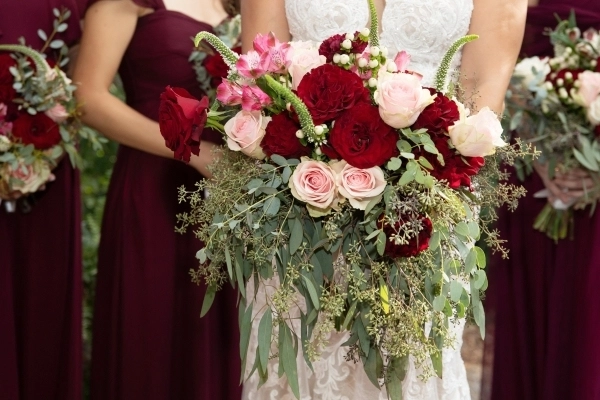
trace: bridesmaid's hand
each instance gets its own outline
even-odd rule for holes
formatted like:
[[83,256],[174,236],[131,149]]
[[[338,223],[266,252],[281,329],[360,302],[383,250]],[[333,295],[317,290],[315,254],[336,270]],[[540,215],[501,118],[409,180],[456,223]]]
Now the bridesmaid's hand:
[[546,189],[551,193],[547,200],[552,205],[557,198],[566,204],[572,204],[585,195],[586,191],[592,188],[594,183],[590,175],[586,171],[579,169],[572,170],[567,173],[563,173],[556,171],[553,179],[549,179],[548,168],[547,164],[542,164],[534,161],[534,168],[542,180]]

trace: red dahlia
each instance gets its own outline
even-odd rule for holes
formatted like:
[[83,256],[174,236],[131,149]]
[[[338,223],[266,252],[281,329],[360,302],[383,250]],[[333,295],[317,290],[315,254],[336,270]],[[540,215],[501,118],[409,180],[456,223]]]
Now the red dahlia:
[[284,112],[273,116],[271,121],[267,124],[265,135],[262,140],[261,146],[265,154],[269,156],[277,154],[286,158],[299,158],[303,156],[308,156],[312,153],[308,147],[304,146],[296,136],[296,132],[300,129],[300,125]]

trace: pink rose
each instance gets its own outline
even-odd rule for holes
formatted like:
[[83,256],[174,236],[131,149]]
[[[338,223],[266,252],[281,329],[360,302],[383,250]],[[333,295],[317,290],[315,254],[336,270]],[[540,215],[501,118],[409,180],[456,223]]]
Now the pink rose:
[[584,71],[578,75],[578,80],[580,83],[579,89],[573,99],[579,104],[584,107],[588,108],[600,94],[600,72]]
[[336,183],[339,193],[348,200],[355,209],[365,210],[369,202],[381,194],[384,190],[386,186],[386,182],[383,171],[380,167],[374,167],[366,169],[357,168],[352,166],[345,161],[339,161],[332,164],[331,168],[336,172]]
[[421,79],[417,76],[405,73],[391,73],[384,71],[380,71],[378,79],[377,89],[374,96],[376,102],[379,106],[379,112],[382,119],[389,125],[398,129],[408,127],[414,123],[417,119],[422,110],[434,101],[435,96],[421,86]]
[[51,108],[45,111],[46,116],[47,116],[51,119],[58,124],[62,123],[63,122],[67,119],[69,115],[63,105],[59,103],[57,103]]
[[484,107],[476,114],[460,120],[455,124],[449,127],[449,135],[452,143],[460,154],[467,157],[482,157],[494,154],[496,147],[501,147],[506,145],[501,136],[503,131],[501,124],[496,114],[487,107]]
[[600,125],[600,97],[597,97],[590,105],[587,109],[586,112],[588,120],[595,126]]
[[265,155],[262,150],[260,144],[265,134],[265,129],[271,118],[263,116],[260,111],[248,111],[242,110],[224,124],[224,128],[227,138],[227,146],[233,151],[240,151],[250,157],[258,159],[264,159]]
[[326,63],[326,57],[319,54],[318,48],[314,46],[312,42],[304,41],[298,41],[296,42],[291,42],[291,64],[289,68],[289,72],[291,76],[292,85],[292,89],[296,90],[303,77],[314,68],[315,68]]
[[306,203],[309,214],[314,217],[318,217],[326,215],[330,213],[332,208],[337,202],[337,194],[335,173],[328,164],[321,162],[302,157],[301,161],[295,169],[289,181],[289,185],[292,195],[297,199]]
[[19,160],[15,169],[11,168],[11,163],[5,163],[0,170],[0,181],[3,181],[4,190],[9,191],[18,191],[24,194],[33,193],[39,190],[39,188],[49,180],[52,176],[49,164],[37,158],[32,164],[25,164],[24,160]]
[[218,101],[226,105],[231,106],[237,105],[241,104],[242,100],[242,88],[238,85],[231,82],[227,80],[223,80],[218,86],[216,90],[216,97]]

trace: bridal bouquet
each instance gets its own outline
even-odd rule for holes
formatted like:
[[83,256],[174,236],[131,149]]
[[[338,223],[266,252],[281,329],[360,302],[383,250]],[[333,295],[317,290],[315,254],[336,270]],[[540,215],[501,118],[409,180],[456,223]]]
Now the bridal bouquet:
[[[521,138],[534,143],[541,152],[541,161],[547,164],[551,179],[557,171],[566,172],[575,168],[587,170],[596,182],[600,179],[600,78],[600,33],[591,28],[582,34],[577,27],[573,14],[569,20],[561,21],[550,34],[554,49],[554,57],[548,58],[531,57],[523,59],[516,66],[509,95],[508,110],[511,115],[511,128],[516,130]],[[589,187],[585,196],[573,204],[565,204],[559,200],[545,206],[534,223],[534,227],[556,241],[567,236],[572,220],[572,210],[591,205],[592,212],[600,195],[599,187]],[[547,196],[547,190],[537,195]]]
[[[209,285],[201,313],[208,311],[217,290],[228,280],[240,293],[241,356],[246,364],[254,309],[256,290],[267,285],[270,289],[258,323],[258,346],[253,368],[265,382],[269,358],[279,357],[279,376],[286,375],[293,393],[300,399],[296,358],[299,351],[310,367],[332,331],[350,331],[348,360],[362,360],[367,375],[376,386],[382,379],[391,398],[401,398],[401,384],[410,355],[428,373],[442,375],[442,348],[454,342],[449,324],[471,312],[482,330],[485,325],[481,294],[486,289],[485,252],[474,244],[482,230],[477,220],[480,207],[511,197],[508,186],[499,194],[491,176],[498,157],[513,150],[503,142],[500,121],[487,107],[473,114],[447,90],[446,80],[451,59],[463,44],[477,37],[468,35],[455,43],[441,61],[434,88],[422,87],[420,74],[409,69],[409,55],[403,52],[392,60],[377,40],[377,18],[372,18],[372,29],[336,35],[320,43],[278,41],[274,35],[257,35],[253,50],[240,57],[208,32],[199,33],[195,41],[206,40],[220,52],[229,67],[228,75],[217,88],[217,104],[210,109],[208,99],[194,99],[184,89],[168,87],[162,96],[159,124],[166,143],[178,159],[189,160],[191,154],[198,154],[203,126],[222,127],[228,147],[220,150],[212,169],[213,179],[197,183],[197,190],[180,189],[180,201],[190,202],[191,212],[178,216],[182,233],[189,226],[197,226],[196,235],[205,245],[196,253],[201,265],[192,277]],[[255,291],[247,291],[249,282],[254,284]],[[485,166],[486,155],[492,162]]]
[[[41,30],[37,32],[46,42],[43,51],[49,48],[57,50],[61,56],[53,67],[43,54],[28,47],[24,43],[0,45],[0,193],[6,196],[13,192],[19,192],[26,195],[37,191],[53,178],[52,170],[64,155],[68,154],[74,166],[81,163],[76,148],[77,139],[81,137],[91,139],[96,146],[100,143],[91,130],[85,129],[79,121],[78,109],[73,93],[76,88],[60,68],[68,63],[67,52],[64,42],[53,37],[59,32],[64,32],[67,28],[66,20],[71,13],[67,10],[60,11],[54,9],[56,18],[54,31],[50,36]],[[7,210],[13,210],[14,204],[6,202]]]

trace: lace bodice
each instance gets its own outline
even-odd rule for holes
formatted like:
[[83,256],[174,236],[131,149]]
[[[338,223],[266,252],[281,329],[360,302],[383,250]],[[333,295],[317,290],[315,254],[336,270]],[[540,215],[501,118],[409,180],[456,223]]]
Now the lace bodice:
[[[455,40],[467,34],[473,7],[473,0],[386,0],[381,23],[381,43],[388,48],[392,58],[397,52],[405,50],[412,56],[410,68],[424,75],[423,83],[427,86],[431,85],[438,65],[446,51]],[[290,32],[294,40],[304,40],[321,41],[335,34],[355,31],[369,24],[369,13],[367,0],[285,0],[285,6]],[[453,67],[459,67],[460,55],[456,56]]]

